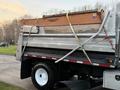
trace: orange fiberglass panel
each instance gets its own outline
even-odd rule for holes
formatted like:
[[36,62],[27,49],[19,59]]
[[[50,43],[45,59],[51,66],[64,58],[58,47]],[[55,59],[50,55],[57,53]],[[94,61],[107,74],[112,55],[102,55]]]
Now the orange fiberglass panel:
[[[50,16],[46,17],[48,16],[42,18],[34,19],[23,19],[20,21],[21,25],[25,25],[36,26],[40,26],[44,27],[49,26],[64,26],[69,25],[68,21],[67,20],[65,13],[64,15],[56,15]],[[96,24],[101,24],[101,13],[99,12],[88,12],[84,13],[74,13],[76,14],[72,13],[74,14],[69,14],[70,22],[71,20],[72,25],[81,25]]]

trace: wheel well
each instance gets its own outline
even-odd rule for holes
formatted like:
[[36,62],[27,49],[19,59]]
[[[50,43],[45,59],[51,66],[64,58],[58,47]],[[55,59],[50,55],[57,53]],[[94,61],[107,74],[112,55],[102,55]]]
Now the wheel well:
[[56,69],[52,67],[55,67],[54,65],[55,65],[53,61],[41,59],[39,59],[31,58],[33,59],[23,58],[21,62],[21,79],[23,79],[27,78],[31,76],[32,68],[37,64],[41,62],[44,63],[48,64],[52,64],[50,65],[51,67],[51,68]]
[[50,60],[39,59],[31,58],[33,59],[24,58],[21,63],[21,79],[27,78],[31,76],[32,67],[33,67],[37,64],[41,62],[44,63],[49,64],[54,71],[56,71],[58,75],[56,76],[58,76],[58,80],[62,80],[69,79],[69,77],[72,77],[74,75],[84,75],[82,76],[87,75],[97,77],[102,77],[103,73],[103,70],[104,72],[105,68],[98,67],[86,65],[79,64],[73,63],[64,62],[62,61],[56,64],[55,65],[54,61]]

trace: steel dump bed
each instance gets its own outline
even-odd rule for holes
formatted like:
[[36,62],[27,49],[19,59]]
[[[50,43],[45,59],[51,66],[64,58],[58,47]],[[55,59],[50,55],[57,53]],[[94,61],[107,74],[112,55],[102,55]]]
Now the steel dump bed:
[[[35,47],[51,48],[62,49],[73,49],[78,46],[78,45],[83,43],[87,40],[89,40],[83,45],[85,50],[90,51],[110,52],[115,52],[115,30],[115,23],[116,21],[115,16],[113,11],[109,12],[109,15],[105,16],[106,14],[107,13],[95,11],[87,11],[85,12],[73,13],[68,15],[70,22],[67,20],[67,16],[65,14],[49,16],[44,17],[37,20],[38,19],[31,19],[21,20],[21,22],[24,26],[26,25],[33,26],[38,26],[40,31],[40,33],[34,34],[30,34],[30,37],[29,34],[24,34],[23,39],[23,44],[25,45],[26,42],[28,42],[28,45],[26,46]],[[87,39],[97,33],[99,34],[90,40]],[[75,34],[71,31],[71,27],[72,25],[72,29],[74,29]],[[76,34],[78,40],[76,41],[75,35]],[[31,32],[34,32],[36,30],[31,30]],[[106,18],[104,20],[104,16]],[[70,25],[68,24],[71,24],[71,26]],[[29,35],[29,40],[28,38]],[[100,29],[100,33],[99,31]],[[26,31],[26,28],[25,29]]]
[[[119,57],[119,27],[119,21],[120,15],[117,15],[120,10],[118,9],[118,5],[116,9],[109,10],[104,12],[103,10],[99,12],[100,11],[89,11],[61,14],[60,15],[44,16],[43,18],[35,19],[25,19],[21,20],[22,29],[23,33],[20,34],[20,36],[18,44],[18,54],[22,55],[27,53],[36,57],[39,55],[44,57],[48,57],[49,58],[51,54],[51,56],[51,58],[56,58],[56,63],[64,59],[73,60],[74,62],[74,58],[77,61],[79,57],[75,55],[78,55],[78,53],[82,53],[85,57],[79,56],[84,59],[88,60],[88,63],[93,63],[97,65],[96,63],[103,64],[103,67],[106,63],[109,65],[115,65]],[[47,53],[46,49],[50,52],[52,53]],[[24,48],[21,51],[20,48]],[[18,58],[20,58],[20,55],[18,55]],[[101,56],[105,56],[102,59]],[[78,52],[75,54],[76,50]],[[94,57],[93,59],[94,55],[96,55],[95,58]],[[118,12],[115,11],[117,10]],[[97,53],[99,54],[94,54]],[[92,62],[91,60],[92,57]]]

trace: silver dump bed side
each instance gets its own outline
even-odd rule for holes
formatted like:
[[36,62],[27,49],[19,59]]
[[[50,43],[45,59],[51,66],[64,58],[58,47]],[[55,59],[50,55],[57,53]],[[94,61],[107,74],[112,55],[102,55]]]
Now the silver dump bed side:
[[[19,57],[21,53],[22,53],[20,49],[22,46],[25,47],[31,47],[46,48],[63,49],[71,49],[69,50],[75,49],[75,48],[80,46],[81,44],[84,49],[84,50],[89,51],[106,52],[115,53],[116,46],[116,42],[119,37],[117,37],[118,31],[116,24],[117,20],[116,15],[116,10],[118,9],[113,8],[112,10],[108,11],[105,17],[105,19],[103,19],[103,23],[99,25],[100,24],[87,25],[89,26],[83,25],[79,25],[73,26],[74,30],[79,30],[77,29],[82,28],[87,31],[80,33],[78,32],[74,34],[74,32],[72,33],[58,33],[50,34],[45,32],[44,27],[40,27],[40,32],[42,33],[32,34],[21,34],[19,39],[18,46],[17,56],[19,60],[20,59]],[[97,30],[96,32],[92,32],[90,29],[94,29],[93,28]],[[64,28],[69,29],[67,28],[72,29],[68,26],[64,26]],[[77,36],[79,40],[80,41],[76,41],[75,35],[76,36]],[[62,29],[63,28],[61,25],[60,27],[56,27]],[[80,48],[76,48],[80,50],[82,49]],[[53,28],[50,29],[54,29],[54,26]],[[90,30],[90,32],[88,31]],[[95,37],[92,37],[93,36]]]

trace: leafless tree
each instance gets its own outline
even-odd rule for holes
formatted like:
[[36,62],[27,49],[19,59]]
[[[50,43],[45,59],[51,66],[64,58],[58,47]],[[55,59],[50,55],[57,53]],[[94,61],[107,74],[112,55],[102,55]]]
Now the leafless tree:
[[3,33],[2,33],[2,37],[4,37],[2,40],[12,44],[15,44],[17,41],[19,35],[18,35],[20,31],[20,25],[19,25],[17,20],[13,20],[11,23],[5,24],[3,25],[2,32],[5,32]]

